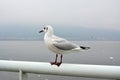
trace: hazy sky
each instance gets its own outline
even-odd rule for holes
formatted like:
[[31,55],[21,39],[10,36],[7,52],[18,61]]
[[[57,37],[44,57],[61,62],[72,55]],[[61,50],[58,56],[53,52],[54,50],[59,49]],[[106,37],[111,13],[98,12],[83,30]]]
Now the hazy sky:
[[120,0],[0,0],[0,24],[34,24],[41,25],[48,24],[67,25],[75,25],[85,27],[100,27],[114,29],[119,29],[120,31]]

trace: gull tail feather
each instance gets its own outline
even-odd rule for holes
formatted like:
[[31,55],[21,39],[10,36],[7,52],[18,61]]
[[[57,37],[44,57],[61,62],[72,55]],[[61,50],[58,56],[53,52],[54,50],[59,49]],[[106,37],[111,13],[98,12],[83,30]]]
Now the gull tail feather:
[[90,47],[88,47],[80,46],[81,49],[86,50],[90,49]]

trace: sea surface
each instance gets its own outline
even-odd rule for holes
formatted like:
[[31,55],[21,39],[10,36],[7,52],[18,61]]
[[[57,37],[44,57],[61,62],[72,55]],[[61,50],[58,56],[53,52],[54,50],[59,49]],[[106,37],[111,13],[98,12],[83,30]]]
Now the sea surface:
[[[83,52],[72,53],[70,54],[65,54],[63,57],[63,63],[83,64],[88,64],[105,65],[113,65],[120,66],[120,41],[71,41],[77,44],[79,44],[83,46],[87,46],[91,47],[91,49]],[[49,62],[54,61],[55,55],[56,54],[52,52],[47,49],[43,41],[0,41],[0,60],[7,60],[28,61],[45,62]],[[51,75],[33,74],[28,74],[28,80],[107,80],[109,79],[104,79],[90,78],[76,77],[58,76]],[[0,71],[0,80],[17,80],[19,79],[18,75],[20,74],[13,72],[8,72]]]

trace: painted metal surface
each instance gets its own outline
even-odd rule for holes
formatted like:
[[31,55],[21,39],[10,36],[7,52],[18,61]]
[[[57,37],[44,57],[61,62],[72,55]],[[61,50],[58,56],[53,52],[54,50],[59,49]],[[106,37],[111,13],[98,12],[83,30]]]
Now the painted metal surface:
[[0,60],[0,71],[5,71],[20,72],[20,70],[25,73],[30,73],[41,74],[54,75],[69,76],[83,77],[96,78],[100,78],[115,79],[120,79],[120,66],[114,66],[100,65],[96,65],[80,64],[68,64],[64,63],[59,67],[55,65],[51,65],[50,63],[44,62],[36,62],[20,61],[14,61]]
[[28,76],[27,73],[26,73],[21,70],[19,70],[19,80],[28,80]]

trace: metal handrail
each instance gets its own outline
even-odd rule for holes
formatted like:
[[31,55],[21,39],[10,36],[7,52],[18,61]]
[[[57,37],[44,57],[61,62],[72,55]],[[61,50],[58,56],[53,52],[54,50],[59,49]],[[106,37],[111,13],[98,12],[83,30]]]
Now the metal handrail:
[[[69,64],[65,63],[61,64],[61,66],[59,67],[55,65],[51,65],[50,63],[44,62],[37,62],[21,61],[12,61],[4,60],[0,60],[0,71],[6,71],[15,72],[19,72],[21,77],[25,75],[23,74],[27,75],[24,73],[30,73],[41,74],[54,75],[69,76],[83,77],[96,78],[100,78],[115,79],[120,79],[120,66],[116,66],[100,65],[96,65],[80,64]],[[23,80],[23,78],[20,78],[20,80]],[[26,76],[25,77],[26,79]]]

